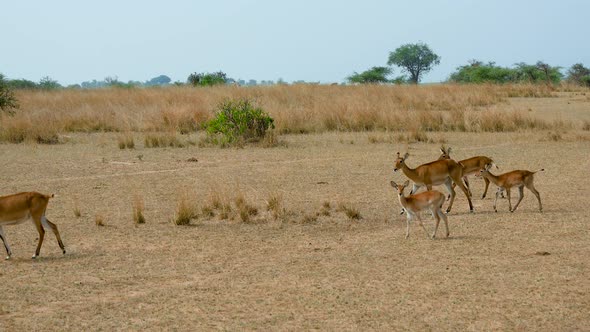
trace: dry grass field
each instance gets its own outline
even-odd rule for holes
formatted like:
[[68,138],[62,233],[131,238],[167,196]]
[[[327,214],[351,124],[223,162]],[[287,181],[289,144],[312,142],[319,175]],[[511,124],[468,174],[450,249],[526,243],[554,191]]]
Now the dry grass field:
[[[428,139],[415,142],[389,126],[374,126],[365,131],[332,131],[322,121],[309,124],[323,130],[306,130],[309,134],[284,134],[278,147],[221,148],[188,144],[181,148],[146,148],[144,134],[161,122],[139,121],[129,115],[130,132],[120,129],[134,140],[134,148],[120,149],[121,132],[60,132],[62,144],[0,143],[0,195],[31,190],[56,194],[48,206],[47,217],[58,226],[68,253],[62,255],[53,234],[47,232],[40,258],[31,261],[38,235],[31,223],[3,227],[14,254],[11,260],[0,262],[0,331],[53,330],[426,330],[587,330],[590,325],[590,240],[587,191],[590,186],[590,132],[585,127],[590,121],[590,100],[585,92],[545,92],[528,98],[505,94],[487,105],[485,111],[500,115],[523,111],[537,126],[506,131],[469,130],[420,131]],[[405,240],[405,218],[389,180],[404,181],[404,175],[392,172],[396,152],[410,151],[408,163],[412,167],[438,158],[441,143],[453,147],[456,160],[476,155],[491,156],[502,170],[546,168],[534,177],[545,208],[540,214],[535,197],[528,190],[516,213],[509,213],[506,199],[499,200],[499,213],[492,210],[494,187],[482,201],[483,180],[471,179],[475,212],[470,215],[465,197],[459,192],[449,218],[451,238],[428,239],[418,225],[411,225],[410,238]],[[193,218],[184,226],[174,225],[181,212],[188,210]],[[33,94],[22,98],[24,108],[36,98],[57,98]],[[182,140],[199,142],[201,133],[181,136]],[[427,229],[433,230],[432,216],[423,214]],[[278,125],[285,132],[294,132],[286,125]],[[146,221],[138,223],[138,209]],[[475,112],[468,105],[461,112]],[[3,125],[18,120],[5,118]]]

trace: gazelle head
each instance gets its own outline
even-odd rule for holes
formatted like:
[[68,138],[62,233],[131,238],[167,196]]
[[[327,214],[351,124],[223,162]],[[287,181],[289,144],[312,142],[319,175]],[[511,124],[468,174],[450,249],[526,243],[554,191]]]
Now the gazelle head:
[[391,186],[397,190],[399,196],[403,196],[403,192],[405,188],[409,185],[409,180],[406,180],[403,184],[399,185],[393,181],[390,182]]
[[485,164],[483,168],[481,168],[479,172],[474,175],[477,177],[482,177],[485,173],[489,173],[489,170],[492,166],[492,164],[490,163],[486,164]]
[[396,172],[400,169],[401,169],[405,161],[409,155],[409,153],[405,153],[403,157],[401,156],[399,152],[397,152],[397,158],[395,163],[394,172]]
[[438,160],[451,159],[450,155],[451,151],[451,147],[446,148],[446,150],[444,146],[441,146],[440,151],[441,151],[441,155],[439,156]]

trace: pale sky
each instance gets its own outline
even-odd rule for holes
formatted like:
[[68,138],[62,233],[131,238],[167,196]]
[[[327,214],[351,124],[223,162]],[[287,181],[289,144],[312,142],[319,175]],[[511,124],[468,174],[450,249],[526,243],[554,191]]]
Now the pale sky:
[[[499,65],[510,66],[517,62],[534,63],[539,60],[566,68],[580,62],[590,68],[590,1],[578,0],[545,1],[541,0],[429,1],[264,0],[168,1],[110,0],[93,1],[67,0],[0,0],[0,72],[12,79],[23,78],[38,82],[41,77],[49,76],[65,85],[116,75],[121,81],[135,80],[144,81],[161,74],[170,76],[173,81],[185,81],[189,73],[223,71],[231,78],[265,80],[341,82],[354,71],[361,72],[373,66],[385,66],[389,53],[403,43],[425,42],[442,58],[440,65],[423,78],[424,83],[444,81],[456,67],[466,64],[471,59],[494,61]],[[394,67],[394,76],[401,75],[401,69]]]

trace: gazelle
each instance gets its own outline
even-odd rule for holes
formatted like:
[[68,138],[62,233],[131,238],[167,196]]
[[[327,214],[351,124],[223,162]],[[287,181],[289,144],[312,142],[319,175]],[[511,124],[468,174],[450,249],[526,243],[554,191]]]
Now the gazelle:
[[58,243],[64,254],[66,253],[65,249],[56,225],[50,222],[45,215],[46,209],[50,198],[54,197],[54,195],[44,195],[37,192],[23,192],[7,196],[0,197],[0,236],[7,252],[6,260],[11,257],[12,253],[3,230],[3,226],[8,225],[15,225],[31,219],[35,225],[39,234],[39,240],[35,253],[32,257],[34,260],[39,254],[43,241],[45,232],[44,227],[51,229],[57,238]]
[[[498,186],[498,190],[496,193],[496,197],[494,201],[494,209],[497,213],[497,202],[500,192],[505,190],[507,195],[509,206],[509,211],[514,212],[522,200],[523,198],[525,186],[537,197],[539,205],[539,211],[542,212],[542,205],[540,195],[534,186],[533,182],[535,172],[544,171],[544,168],[533,172],[525,170],[516,170],[502,174],[496,176],[489,172],[490,165],[488,165],[480,170],[480,175],[486,178],[497,186]],[[511,187],[518,187],[519,191],[519,199],[513,210],[511,203]]]
[[[478,156],[458,161],[459,164],[463,166],[463,180],[471,196],[471,192],[468,179],[468,175],[475,175],[479,174],[479,171],[487,165],[494,165],[498,170],[498,167],[491,158],[484,156]],[[451,159],[450,155],[451,151],[451,147],[445,148],[441,146],[440,150],[442,154],[439,158],[439,160],[447,159]],[[484,177],[485,187],[483,194],[481,198],[484,199],[487,193],[490,181]]]
[[467,198],[469,205],[470,212],[473,212],[473,207],[469,193],[462,181],[463,173],[463,167],[451,159],[439,160],[421,165],[414,169],[407,166],[405,162],[410,153],[407,153],[402,157],[398,151],[394,171],[395,172],[401,169],[408,178],[414,182],[414,184],[410,194],[414,194],[420,186],[426,186],[428,191],[432,190],[432,186],[444,184],[451,196],[450,202],[446,212],[450,212],[456,195],[455,191],[452,186],[453,182],[459,186]]
[[429,210],[436,220],[435,228],[431,238],[434,239],[436,235],[440,220],[442,218],[445,224],[447,238],[450,234],[448,224],[447,217],[441,210],[443,204],[445,200],[445,196],[441,193],[435,190],[431,190],[417,194],[405,197],[403,191],[409,184],[409,180],[406,180],[401,186],[392,181],[390,182],[391,186],[397,189],[400,203],[406,212],[406,220],[407,226],[405,239],[409,238],[410,221],[415,218],[428,236],[428,232],[422,222],[419,213],[420,211]]

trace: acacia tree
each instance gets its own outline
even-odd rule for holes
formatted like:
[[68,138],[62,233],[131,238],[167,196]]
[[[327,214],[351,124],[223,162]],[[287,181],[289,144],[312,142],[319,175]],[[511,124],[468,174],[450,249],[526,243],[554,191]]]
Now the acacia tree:
[[436,65],[440,64],[440,57],[431,50],[429,46],[423,43],[417,43],[415,44],[406,44],[399,47],[389,55],[388,65],[395,65],[401,68],[410,75],[409,81],[415,84],[419,82],[423,74],[427,73]]

